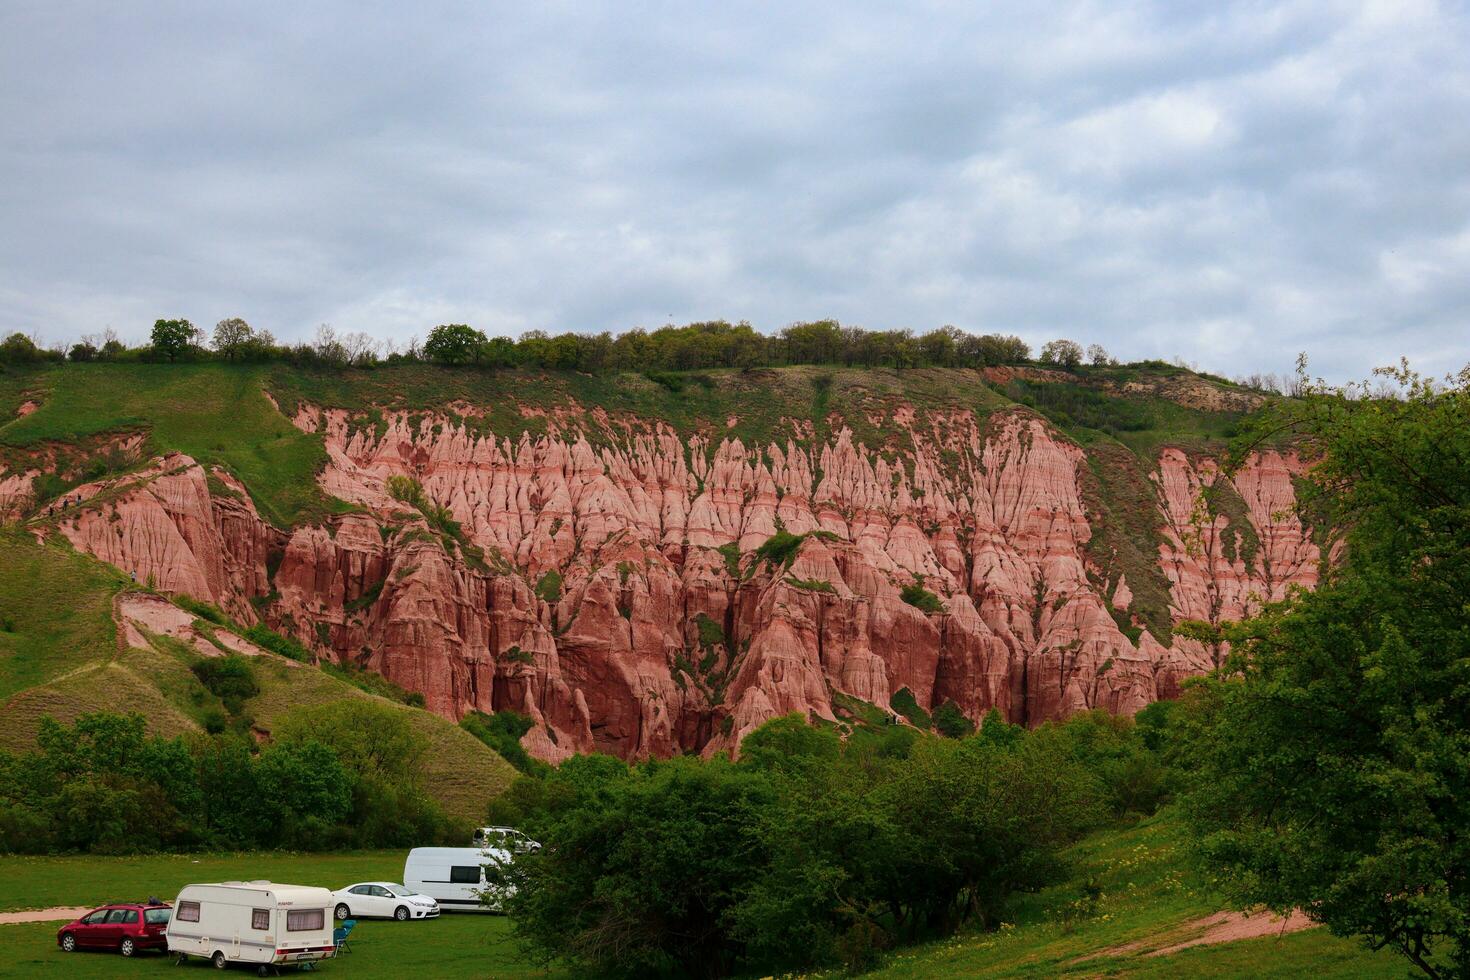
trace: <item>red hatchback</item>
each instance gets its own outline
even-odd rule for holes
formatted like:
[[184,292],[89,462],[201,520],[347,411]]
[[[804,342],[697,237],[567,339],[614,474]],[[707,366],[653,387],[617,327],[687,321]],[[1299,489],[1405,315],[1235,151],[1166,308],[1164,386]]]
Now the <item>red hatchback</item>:
[[62,927],[57,934],[58,946],[67,952],[83,949],[115,950],[126,957],[146,949],[164,949],[166,945],[165,931],[172,912],[171,906],[164,903],[118,903],[101,907]]

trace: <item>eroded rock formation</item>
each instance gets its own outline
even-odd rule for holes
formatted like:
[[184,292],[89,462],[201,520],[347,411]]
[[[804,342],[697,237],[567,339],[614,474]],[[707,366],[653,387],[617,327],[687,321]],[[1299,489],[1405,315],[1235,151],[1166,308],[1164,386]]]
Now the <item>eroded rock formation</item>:
[[[259,517],[239,482],[175,453],[119,480],[85,485],[55,526],[76,545],[161,589],[215,602],[244,624],[261,620],[321,653],[376,669],[446,716],[513,708],[535,720],[525,744],[545,759],[598,748],[627,757],[728,749],[765,719],[793,710],[828,719],[844,694],[886,709],[903,688],[925,709],[951,701],[973,719],[995,707],[1010,719],[1032,724],[1094,706],[1130,714],[1211,666],[1221,651],[1140,629],[1132,583],[1093,547],[1095,515],[1086,502],[1084,452],[1030,413],[1003,412],[981,420],[964,411],[885,419],[895,437],[880,450],[859,443],[845,427],[823,438],[810,422],[790,425],[802,437],[762,446],[680,435],[661,423],[591,416],[550,419],[546,434],[501,439],[479,426],[473,406],[455,405],[453,415],[386,413],[371,420],[304,404],[293,411],[298,428],[321,435],[330,459],[319,480],[327,492],[362,508],[328,523],[278,532]],[[1227,481],[1213,461],[1167,448],[1156,462],[1158,576],[1168,584],[1172,617],[1219,622],[1316,580],[1318,550],[1293,510],[1295,457],[1261,453]]]

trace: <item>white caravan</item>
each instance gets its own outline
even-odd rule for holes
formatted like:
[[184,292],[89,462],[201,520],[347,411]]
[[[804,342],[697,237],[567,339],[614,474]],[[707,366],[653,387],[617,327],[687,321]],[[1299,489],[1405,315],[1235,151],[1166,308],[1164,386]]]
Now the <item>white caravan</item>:
[[210,959],[220,970],[233,963],[256,965],[263,972],[267,966],[321,960],[334,956],[336,949],[333,937],[332,893],[325,888],[280,884],[264,880],[187,885],[178,895],[166,934],[169,952],[182,958],[196,956]]
[[[505,869],[509,868],[512,858],[510,851],[494,848],[452,847],[422,847],[411,850],[405,863],[403,883],[406,888],[433,897],[444,911],[502,911],[502,900],[514,894],[514,886],[505,881]],[[482,894],[489,900],[482,903]]]

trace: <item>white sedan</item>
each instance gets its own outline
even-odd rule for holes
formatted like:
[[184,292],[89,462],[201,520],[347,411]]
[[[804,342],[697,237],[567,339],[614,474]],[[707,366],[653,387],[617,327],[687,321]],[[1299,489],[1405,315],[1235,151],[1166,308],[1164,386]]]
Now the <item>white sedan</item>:
[[401,921],[439,917],[441,909],[432,897],[411,891],[400,884],[387,882],[368,882],[347,886],[332,893],[335,906],[335,917],[339,920],[370,917],[391,918]]

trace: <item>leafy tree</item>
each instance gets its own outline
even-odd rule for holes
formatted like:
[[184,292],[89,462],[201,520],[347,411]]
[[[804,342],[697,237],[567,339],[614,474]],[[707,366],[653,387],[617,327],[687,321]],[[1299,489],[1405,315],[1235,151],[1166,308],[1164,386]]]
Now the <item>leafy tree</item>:
[[1470,747],[1470,634],[1465,597],[1470,596],[1470,368],[1442,385],[1432,385],[1403,367],[1385,372],[1398,386],[1399,398],[1364,397],[1369,387],[1305,386],[1306,396],[1274,407],[1271,430],[1295,432],[1315,465],[1302,487],[1304,506],[1347,534],[1342,563],[1326,569],[1318,590],[1292,596],[1252,621],[1226,630],[1234,647],[1220,674],[1189,691],[1180,725],[1193,771],[1184,800],[1205,856],[1242,903],[1260,903],[1280,912],[1299,907],[1340,935],[1362,935],[1374,948],[1393,947],[1429,976],[1470,976]]
[[215,350],[225,356],[227,360],[233,361],[243,357],[251,346],[255,338],[254,332],[248,323],[241,318],[231,317],[218,322],[214,330],[212,343]]
[[1105,348],[1098,344],[1092,344],[1087,349],[1087,357],[1090,363],[1095,366],[1102,366],[1109,363],[1110,357]]
[[186,354],[202,338],[202,333],[188,319],[159,319],[154,324],[151,334],[151,344],[154,351],[165,357],[171,362],[177,361],[180,356]]
[[346,770],[358,777],[376,777],[392,782],[416,783],[421,764],[428,750],[427,740],[412,728],[406,711],[367,698],[353,697],[317,706],[294,708],[275,723],[273,733],[276,744],[284,746],[317,743],[331,749]]
[[221,699],[228,711],[235,715],[240,713],[246,700],[256,696],[259,692],[253,669],[248,659],[238,654],[230,654],[223,657],[205,658],[192,665],[191,670],[204,686],[212,693]]
[[433,360],[448,364],[462,364],[478,361],[482,347],[487,343],[487,339],[482,332],[463,324],[447,324],[434,327],[424,346],[424,353]]
[[0,363],[21,364],[27,364],[43,359],[44,354],[30,338],[18,331],[8,336],[0,345]]
[[1047,342],[1043,347],[1040,357],[1041,363],[1061,367],[1067,370],[1073,370],[1081,364],[1083,359],[1083,351],[1080,345],[1073,341],[1064,339],[1058,339]]
[[92,344],[84,341],[74,345],[68,355],[69,361],[81,363],[95,361],[98,356],[98,349]]
[[768,721],[746,736],[739,745],[742,764],[759,769],[785,771],[833,764],[841,753],[841,741],[833,730],[812,727],[802,713],[793,713]]
[[332,749],[317,740],[278,742],[262,751],[256,764],[256,779],[261,799],[266,803],[279,828],[293,828],[306,819],[320,825],[329,825],[343,819],[349,812],[352,801],[353,778]]
[[756,817],[774,799],[771,783],[765,775],[718,760],[677,758],[632,769],[604,785],[596,800],[571,807],[541,830],[546,848],[516,861],[517,892],[509,905],[517,937],[548,957],[564,959],[577,970],[611,976],[719,975],[729,972],[741,952],[728,927],[729,916],[748,878],[761,860]]

